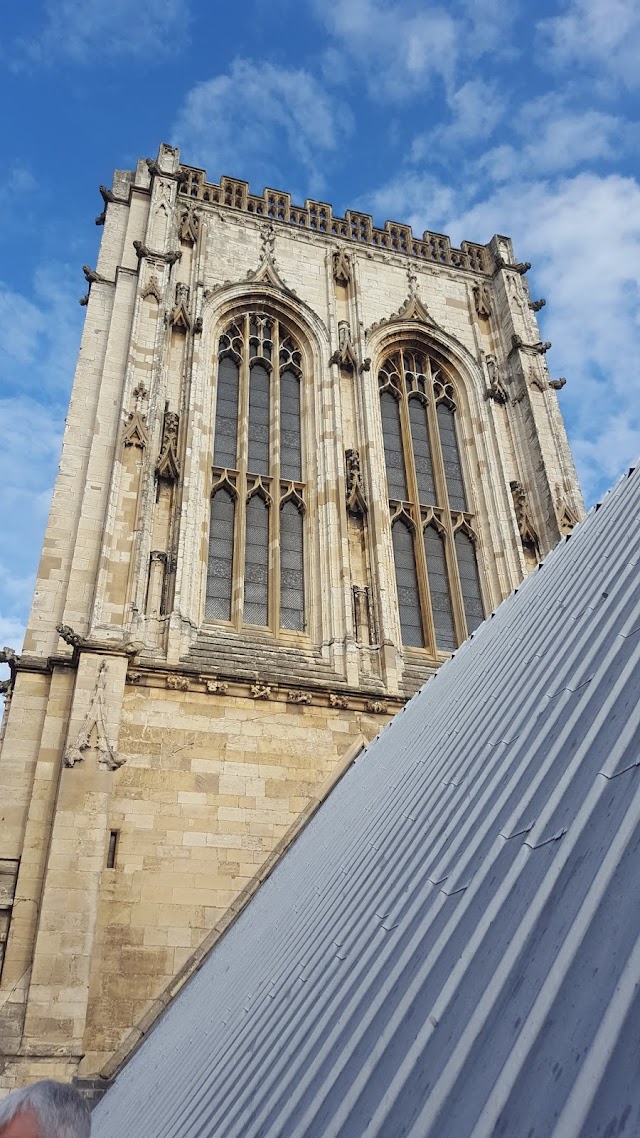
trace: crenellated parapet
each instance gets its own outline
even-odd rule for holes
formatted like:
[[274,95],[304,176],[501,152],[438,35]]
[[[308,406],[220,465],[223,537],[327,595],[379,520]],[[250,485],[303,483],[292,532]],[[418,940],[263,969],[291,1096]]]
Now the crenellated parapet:
[[371,215],[347,210],[344,217],[334,217],[331,204],[307,199],[302,207],[291,204],[291,195],[282,191],[265,188],[261,196],[252,194],[247,182],[222,176],[219,184],[207,182],[205,171],[192,167],[180,166],[185,175],[180,184],[180,196],[200,202],[231,207],[250,214],[333,238],[337,238],[395,253],[403,253],[418,259],[473,272],[489,275],[494,267],[488,246],[462,241],[460,249],[452,247],[448,236],[425,230],[421,239],[414,236],[411,226],[387,221],[382,229],[375,227]]

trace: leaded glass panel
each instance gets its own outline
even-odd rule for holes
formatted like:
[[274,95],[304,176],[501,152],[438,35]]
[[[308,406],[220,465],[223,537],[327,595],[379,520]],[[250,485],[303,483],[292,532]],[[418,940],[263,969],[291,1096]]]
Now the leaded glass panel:
[[214,495],[211,502],[211,512],[207,584],[205,614],[208,617],[227,621],[231,619],[232,581],[235,509],[235,500],[230,492],[220,489]]

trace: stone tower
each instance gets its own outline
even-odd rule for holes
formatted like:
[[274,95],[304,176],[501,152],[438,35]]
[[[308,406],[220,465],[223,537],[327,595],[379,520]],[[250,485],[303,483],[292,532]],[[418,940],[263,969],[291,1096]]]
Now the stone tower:
[[163,144],[157,158],[115,175],[113,189],[102,188],[104,232],[96,271],[87,268],[86,320],[54,495],[23,654],[12,662],[1,755],[0,906],[0,1087],[47,1075],[109,1078],[237,914],[322,798],[358,752],[583,512],[582,502],[552,380],[527,285],[508,238],[452,248],[447,237],[390,223],[377,230],[367,214],[332,215],[331,206],[312,200],[297,208],[282,191],[252,195],[246,183],[228,178],[209,184],[203,171],[180,164],[178,151]]

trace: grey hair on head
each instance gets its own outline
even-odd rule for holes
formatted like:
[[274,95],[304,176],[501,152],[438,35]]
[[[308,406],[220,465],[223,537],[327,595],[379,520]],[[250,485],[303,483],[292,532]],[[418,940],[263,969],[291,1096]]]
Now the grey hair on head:
[[91,1124],[90,1112],[85,1102],[78,1092],[70,1085],[48,1080],[44,1080],[13,1092],[0,1102],[0,1138],[3,1132],[4,1126],[21,1113],[31,1112],[37,1121],[38,1131],[38,1138],[90,1138]]

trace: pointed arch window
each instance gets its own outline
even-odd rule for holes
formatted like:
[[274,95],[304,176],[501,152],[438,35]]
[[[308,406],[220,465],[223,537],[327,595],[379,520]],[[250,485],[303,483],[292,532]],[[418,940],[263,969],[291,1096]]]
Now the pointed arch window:
[[282,322],[267,313],[252,311],[235,318],[220,337],[217,373],[209,557],[205,618],[243,627],[305,631],[304,553],[306,501],[302,431],[303,400],[301,347]]
[[476,549],[477,539],[465,484],[458,434],[458,410],[452,377],[423,346],[402,347],[386,358],[379,372],[380,405],[402,642],[406,645],[427,649],[433,653],[452,651],[485,618]]

